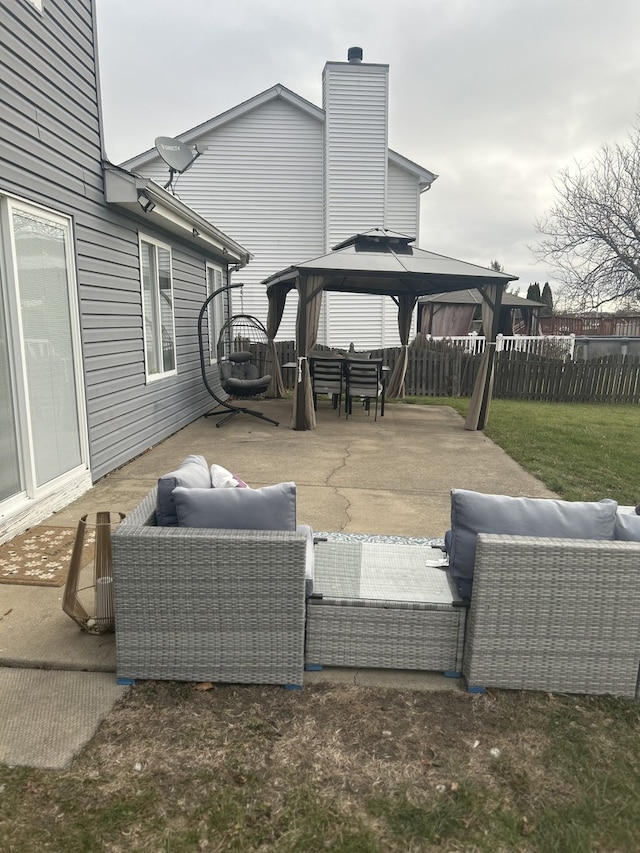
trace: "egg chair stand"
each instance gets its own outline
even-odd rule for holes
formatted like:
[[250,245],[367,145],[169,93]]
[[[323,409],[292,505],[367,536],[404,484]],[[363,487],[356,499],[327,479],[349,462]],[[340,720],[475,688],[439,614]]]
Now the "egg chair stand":
[[[209,305],[216,296],[221,293],[237,287],[242,287],[242,283],[226,285],[215,290],[205,301],[200,310],[198,320],[198,337],[201,371],[205,388],[221,409],[207,413],[204,417],[224,416],[216,423],[216,427],[220,427],[237,415],[246,414],[278,426],[279,422],[265,415],[261,412],[241,406],[236,406],[221,398],[211,386],[206,374],[206,367],[203,328],[204,317]],[[247,392],[244,396],[254,396],[260,387],[253,379],[253,384],[245,385]],[[239,392],[242,388],[241,382],[234,388],[234,394]],[[247,360],[242,358],[240,362]],[[242,355],[240,352],[235,355]]]

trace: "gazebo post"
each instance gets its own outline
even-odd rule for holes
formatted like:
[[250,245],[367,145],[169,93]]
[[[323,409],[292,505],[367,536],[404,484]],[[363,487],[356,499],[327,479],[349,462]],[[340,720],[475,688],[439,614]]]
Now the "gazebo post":
[[306,379],[303,357],[306,361],[307,349],[306,287],[302,283],[302,279],[306,280],[306,276],[298,275],[296,287],[298,291],[298,303],[296,321],[296,355],[297,363],[295,393],[295,408],[293,428],[297,430],[307,430],[305,415]]
[[483,429],[487,422],[492,394],[496,339],[499,327],[500,311],[503,291],[506,285],[501,282],[494,282],[478,288],[483,298],[482,317],[486,340],[485,350],[481,358],[480,369],[474,387],[467,416],[465,422],[465,430],[478,430]]
[[[493,313],[491,325],[487,372],[483,391],[482,400],[478,421],[478,429],[483,429],[488,421],[490,404],[492,397],[496,350],[496,341],[499,328],[501,306],[502,304],[502,297],[505,286],[498,283],[495,288],[495,295],[493,301]],[[483,298],[487,300],[487,295],[483,292]]]
[[308,358],[310,351],[316,343],[324,280],[322,276],[299,272],[296,281],[299,298],[296,325],[296,346],[297,366],[294,417],[292,427],[297,430],[315,429],[316,423]]

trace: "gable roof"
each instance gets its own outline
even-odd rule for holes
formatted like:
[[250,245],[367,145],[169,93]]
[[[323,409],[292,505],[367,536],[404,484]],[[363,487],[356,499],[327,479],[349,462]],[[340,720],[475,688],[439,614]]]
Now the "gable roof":
[[[202,137],[219,128],[276,99],[282,100],[321,123],[325,123],[325,111],[295,93],[280,83],[212,118],[174,137],[186,144],[194,144]],[[415,175],[418,179],[421,192],[428,189],[437,177],[434,173],[388,148],[389,162]],[[158,158],[158,152],[154,147],[124,162],[122,167],[132,170],[144,166]]]

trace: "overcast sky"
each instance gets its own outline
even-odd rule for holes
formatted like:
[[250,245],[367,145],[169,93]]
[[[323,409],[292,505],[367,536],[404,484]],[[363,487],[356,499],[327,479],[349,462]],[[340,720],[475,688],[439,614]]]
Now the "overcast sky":
[[230,0],[97,0],[99,52],[107,156],[115,164],[152,147],[157,135],[175,136],[279,83],[321,107],[321,76],[325,61],[345,61],[350,45],[363,47],[364,61],[390,64],[389,147],[439,175],[431,190],[423,195],[420,247],[487,266],[495,259],[521,280],[516,285],[524,296],[529,282],[554,280],[549,269],[536,262],[529,246],[536,242],[535,222],[550,206],[554,197],[552,178],[575,158],[585,162],[604,142],[624,141],[640,110],[640,3],[636,0]]

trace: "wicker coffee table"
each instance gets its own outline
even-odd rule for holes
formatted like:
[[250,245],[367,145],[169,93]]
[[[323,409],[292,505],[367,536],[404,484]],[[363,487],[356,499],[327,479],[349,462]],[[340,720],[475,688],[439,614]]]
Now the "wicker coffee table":
[[314,594],[307,602],[305,665],[308,670],[329,666],[431,670],[458,676],[461,668],[466,612],[445,569],[436,565],[442,562],[442,553],[427,546],[399,542],[397,537],[393,543],[329,541],[318,541],[315,547]]

